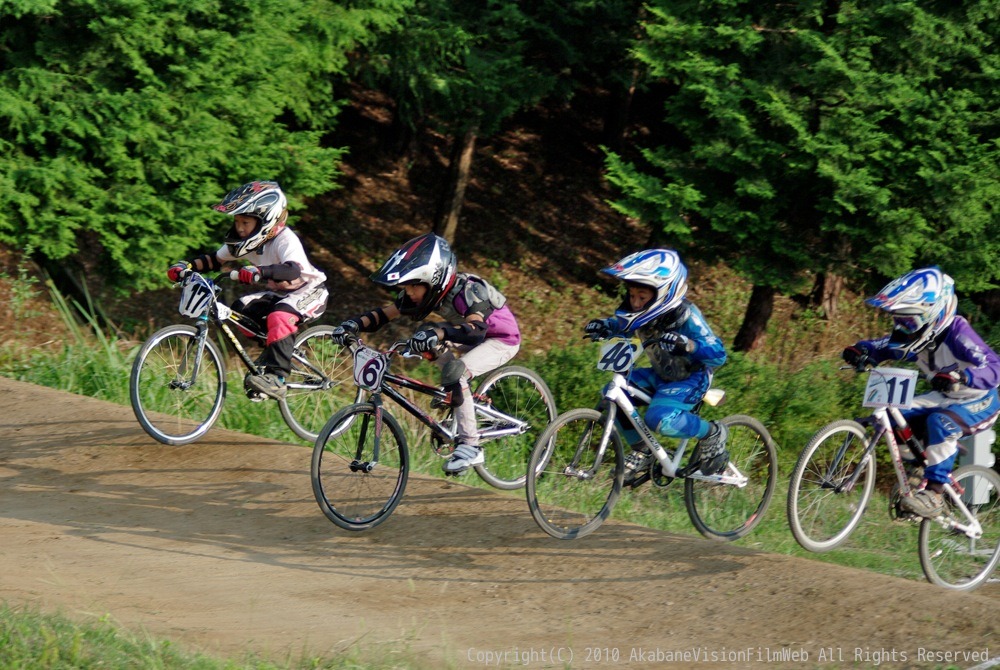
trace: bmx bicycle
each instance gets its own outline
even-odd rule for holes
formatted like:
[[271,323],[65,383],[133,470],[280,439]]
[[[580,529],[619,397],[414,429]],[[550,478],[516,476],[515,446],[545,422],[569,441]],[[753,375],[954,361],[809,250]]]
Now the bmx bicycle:
[[[625,338],[613,338],[601,348],[597,369],[614,373],[610,382],[604,387],[598,408],[577,408],[559,415],[540,436],[528,463],[527,500],[533,519],[548,534],[559,539],[575,539],[591,534],[610,516],[624,486],[636,488],[649,481],[658,488],[666,488],[679,474],[691,439],[680,439],[672,449],[665,448],[645,424],[636,405],[650,403],[650,396],[628,382],[628,375],[643,349],[656,340],[637,345]],[[699,470],[684,477],[684,505],[693,524],[702,535],[712,539],[730,541],[744,536],[759,524],[770,503],[777,480],[777,449],[767,429],[754,417],[733,414],[721,420],[729,429],[727,447],[731,459],[723,473],[705,476]],[[618,421],[629,422],[653,456],[645,470],[638,473],[632,481],[624,484],[624,451]],[[724,398],[724,391],[711,388],[693,411],[699,412],[704,404],[719,405]]]
[[[396,341],[383,352],[367,346],[354,336],[344,348],[353,352],[355,384],[369,395],[366,401],[343,407],[327,421],[315,443],[311,463],[311,481],[316,500],[325,517],[343,529],[360,531],[372,528],[387,520],[402,498],[411,468],[407,431],[385,405],[385,396],[430,430],[433,449],[440,457],[449,458],[458,429],[448,402],[449,394],[442,388],[389,371],[396,355],[409,356],[407,341]],[[498,489],[512,490],[524,487],[528,460],[537,436],[556,415],[556,405],[549,387],[535,371],[519,366],[503,366],[484,376],[473,393],[480,443],[484,449],[485,463],[473,467],[482,480]],[[444,419],[437,419],[418,405],[402,391],[429,396],[431,407],[445,410]]]
[[[873,409],[869,416],[855,420],[836,420],[816,432],[799,456],[788,485],[787,516],[792,534],[802,547],[813,552],[828,552],[845,542],[858,525],[874,492],[876,481],[876,449],[883,443],[888,449],[897,480],[890,495],[889,512],[892,519],[919,521],[918,551],[921,567],[928,581],[951,590],[971,590],[986,582],[1000,559],[1000,477],[994,469],[979,465],[965,465],[954,470],[944,487],[945,511],[933,519],[910,516],[898,508],[899,500],[917,490],[910,482],[914,469],[922,465],[923,446],[901,412],[912,404],[918,371],[892,368],[868,368],[863,361],[854,371],[869,373],[862,406]],[[916,459],[903,459],[899,442],[904,442]]]
[[[181,293],[178,309],[181,315],[194,319],[194,324],[174,324],[158,330],[142,346],[134,359],[129,378],[130,403],[141,426],[154,439],[167,445],[184,445],[198,440],[214,425],[222,410],[227,390],[226,363],[220,346],[209,337],[212,324],[224,335],[249,374],[259,372],[257,365],[240,343],[234,327],[261,345],[266,343],[266,332],[252,319],[220,302],[220,279],[236,279],[237,271],[222,274],[214,280],[190,270],[180,281]],[[331,338],[332,326],[318,325],[306,329],[295,338],[291,372],[286,381],[286,395],[278,401],[281,415],[291,430],[301,439],[313,442],[334,408],[360,399],[360,390],[355,387],[351,378],[350,359]],[[245,387],[246,394],[252,401],[263,401],[265,396]]]

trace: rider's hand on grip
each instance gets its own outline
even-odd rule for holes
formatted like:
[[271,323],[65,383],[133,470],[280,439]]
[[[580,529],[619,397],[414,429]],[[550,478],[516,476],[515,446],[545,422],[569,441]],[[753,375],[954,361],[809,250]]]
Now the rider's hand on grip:
[[857,369],[863,369],[866,364],[868,363],[869,357],[868,353],[859,347],[853,345],[844,349],[842,353],[843,360]]
[[185,261],[177,261],[170,266],[167,271],[167,275],[170,281],[176,283],[185,278],[192,268],[191,264]]
[[355,320],[346,320],[340,325],[334,328],[331,332],[331,339],[337,344],[343,346],[349,342],[357,338],[360,327]]
[[237,272],[237,281],[244,284],[254,284],[259,282],[261,278],[260,270],[255,266],[250,265],[240,268]]
[[584,328],[586,334],[585,337],[589,337],[593,341],[609,338],[614,334],[615,330],[612,324],[616,324],[617,320],[612,317],[607,319],[595,319],[588,322]]
[[671,354],[680,356],[692,353],[693,347],[690,339],[679,333],[673,332],[669,332],[662,335],[659,341],[663,350]]
[[958,387],[959,372],[944,373],[943,371],[935,374],[931,381],[931,386],[933,390],[943,393],[954,392]]
[[420,330],[413,334],[408,343],[410,350],[417,353],[423,353],[432,351],[439,343],[439,338],[435,331],[431,329]]

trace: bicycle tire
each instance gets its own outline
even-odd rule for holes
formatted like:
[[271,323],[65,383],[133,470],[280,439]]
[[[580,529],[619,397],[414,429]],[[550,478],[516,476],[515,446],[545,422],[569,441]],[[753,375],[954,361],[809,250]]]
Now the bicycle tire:
[[529,460],[526,494],[530,511],[538,526],[552,537],[565,540],[582,538],[596,530],[611,514],[622,490],[624,473],[624,458],[622,440],[616,429],[611,425],[611,440],[601,462],[594,464],[594,456],[609,417],[593,409],[579,408],[560,415],[542,432]]
[[161,443],[174,446],[189,444],[204,436],[217,420],[222,410],[227,390],[225,365],[220,349],[211,339],[206,337],[200,358],[198,376],[193,386],[187,386],[186,374],[190,367],[190,358],[198,346],[197,330],[191,325],[176,324],[157,331],[141,347],[133,362],[129,378],[129,397],[134,414],[145,432]]
[[279,402],[280,412],[287,425],[301,439],[314,443],[323,427],[335,412],[346,405],[361,402],[364,392],[353,383],[353,358],[349,349],[333,342],[332,336],[333,326],[320,325],[309,328],[298,335],[295,340],[290,374],[286,380],[286,394]]
[[732,415],[721,420],[730,431],[726,445],[730,455],[729,469],[734,468],[749,479],[745,487],[693,479],[685,479],[684,497],[686,509],[695,528],[706,538],[722,541],[732,541],[746,536],[761,522],[770,504],[777,482],[778,471],[776,446],[766,428],[758,419],[743,415]]
[[[792,534],[800,545],[809,551],[820,553],[832,550],[846,541],[860,521],[874,490],[875,480],[875,465],[873,454],[864,455],[871,436],[862,425],[852,420],[837,420],[820,429],[810,440],[800,455],[790,477],[787,504],[787,517]],[[848,490],[837,491],[836,486],[850,477],[858,469],[863,469],[856,484]]]
[[[921,566],[929,582],[951,590],[967,591],[977,588],[987,581],[1000,560],[1000,476],[992,469],[978,465],[967,465],[953,471],[954,478],[964,490],[963,500],[982,526],[983,536],[973,540],[960,531],[951,531],[935,519],[925,519],[921,522],[918,543],[918,549]],[[947,499],[945,516],[963,520],[965,515],[954,509],[954,504]]]
[[[336,525],[347,530],[360,531],[374,528],[389,518],[404,494],[408,478],[409,458],[405,434],[396,419],[383,408],[380,417],[376,417],[376,406],[370,403],[348,405],[335,413],[321,430],[314,446],[311,463],[311,479],[314,495],[323,514]],[[380,453],[374,468],[369,471],[356,467],[357,462],[373,464],[374,435],[376,430],[380,430]]]
[[[474,467],[479,477],[495,488],[503,490],[516,490],[525,486],[528,463],[537,439],[546,427],[557,415],[554,397],[544,380],[535,371],[519,366],[508,366],[494,370],[478,384],[477,395],[486,396],[493,408],[529,424],[530,428],[523,433],[480,442],[484,449],[485,462]],[[480,431],[484,428],[484,420],[480,419]]]

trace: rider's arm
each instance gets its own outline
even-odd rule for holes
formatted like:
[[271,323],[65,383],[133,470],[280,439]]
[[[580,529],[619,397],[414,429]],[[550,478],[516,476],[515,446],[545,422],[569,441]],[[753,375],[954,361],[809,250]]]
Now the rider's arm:
[[400,315],[400,311],[395,304],[390,304],[385,306],[376,308],[360,315],[352,317],[348,320],[358,324],[358,332],[375,332],[390,321],[396,318]]
[[963,383],[968,387],[983,390],[997,387],[1000,383],[1000,357],[982,339],[965,319],[956,317],[943,343],[957,360],[961,362],[960,369]]
[[483,342],[486,338],[487,330],[488,326],[480,313],[473,312],[467,315],[464,322],[458,325],[446,324],[439,328],[444,340],[466,345],[477,345]]
[[203,254],[191,260],[191,264],[194,270],[200,272],[212,272],[221,270],[223,265],[222,261],[219,260],[216,254]]
[[302,274],[302,270],[301,266],[293,261],[287,261],[281,264],[267,265],[257,267],[263,280],[272,280],[276,282],[287,282],[296,280],[300,278]]

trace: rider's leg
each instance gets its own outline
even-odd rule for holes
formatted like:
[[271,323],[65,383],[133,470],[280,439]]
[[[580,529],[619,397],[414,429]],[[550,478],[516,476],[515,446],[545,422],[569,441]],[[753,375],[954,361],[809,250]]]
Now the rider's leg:
[[446,473],[457,474],[485,461],[480,447],[475,409],[470,388],[470,381],[499,367],[515,356],[520,346],[507,344],[495,339],[487,339],[482,343],[465,351],[459,360],[450,349],[436,359],[442,371],[441,385],[451,391],[453,408],[457,424],[456,447],[450,459],[443,464]]

